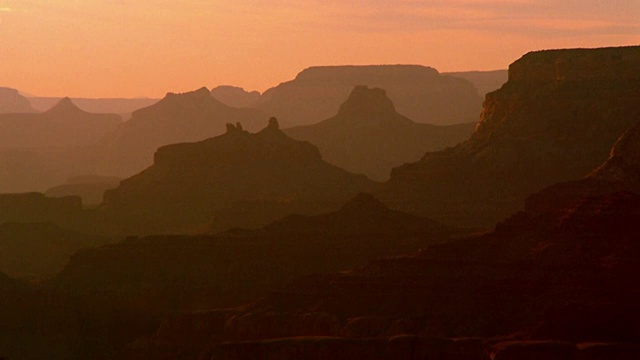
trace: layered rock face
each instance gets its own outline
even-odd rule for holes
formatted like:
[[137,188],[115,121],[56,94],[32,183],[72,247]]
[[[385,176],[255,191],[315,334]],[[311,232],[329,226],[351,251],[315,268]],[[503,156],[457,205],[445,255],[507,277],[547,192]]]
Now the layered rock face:
[[416,123],[398,113],[383,89],[357,86],[353,90],[336,115],[317,124],[292,128],[283,130],[287,135],[299,140],[305,140],[317,146],[325,160],[349,171],[364,174],[373,180],[383,181],[388,179],[391,169],[404,163],[419,160],[426,151],[432,151],[455,145],[467,139],[475,128],[475,123],[445,126]]
[[452,149],[426,154],[420,161],[395,168],[385,190],[380,195],[383,200],[395,207],[453,224],[489,226],[521,208],[527,195],[558,182],[581,178],[606,159],[610,148],[620,135],[640,120],[640,85],[638,71],[633,71],[640,65],[640,47],[628,47],[587,50],[563,50],[536,52],[525,55],[510,66],[510,79],[501,89],[487,95],[481,122],[470,139]]
[[376,184],[363,176],[349,173],[323,161],[317,148],[305,142],[296,141],[288,137],[279,129],[277,121],[273,117],[268,126],[255,135],[243,130],[241,125],[236,126],[229,124],[226,134],[200,142],[169,145],[156,151],[154,165],[137,175],[121,182],[119,188],[105,192],[104,203],[100,210],[117,224],[122,224],[124,233],[193,233],[207,228],[218,231],[234,227],[259,227],[290,214],[315,214],[333,210],[359,192],[370,189]]
[[0,114],[11,113],[32,113],[36,111],[31,105],[28,99],[20,94],[17,90],[10,88],[0,87]]
[[257,91],[246,91],[242,88],[233,86],[223,85],[215,87],[211,91],[211,96],[212,96],[219,101],[229,106],[236,107],[236,108],[251,107],[257,102],[261,94]]
[[104,153],[93,172],[100,174],[107,174],[116,176],[127,177],[141,171],[153,163],[153,155],[158,148],[165,145],[184,142],[198,141],[225,133],[225,123],[233,123],[240,122],[249,130],[256,131],[260,129],[269,117],[260,111],[251,109],[238,109],[225,105],[211,96],[209,90],[204,88],[195,91],[181,94],[170,93],[162,100],[152,105],[134,112],[131,119],[125,123],[111,135],[102,140],[100,144]]
[[312,124],[326,119],[336,114],[340,106],[348,97],[354,86],[363,85],[385,89],[396,107],[399,113],[417,122],[445,125],[475,121],[481,108],[482,100],[473,85],[464,79],[441,75],[435,69],[416,65],[381,65],[379,66],[336,66],[314,67],[303,70],[294,80],[283,83],[264,92],[255,107],[279,118],[285,126],[305,125]]

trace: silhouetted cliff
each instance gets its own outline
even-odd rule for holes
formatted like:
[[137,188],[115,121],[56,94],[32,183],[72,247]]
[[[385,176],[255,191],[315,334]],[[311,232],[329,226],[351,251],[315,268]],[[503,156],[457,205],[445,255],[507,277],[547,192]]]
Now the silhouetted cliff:
[[204,88],[195,91],[181,94],[170,93],[162,100],[148,107],[135,111],[130,120],[123,124],[111,135],[105,138],[100,144],[104,149],[105,155],[96,168],[95,173],[107,174],[125,177],[130,176],[144,169],[153,163],[153,155],[158,148],[165,145],[184,142],[198,141],[225,133],[225,123],[233,123],[240,122],[249,130],[255,131],[265,123],[268,118],[265,114],[257,110],[249,109],[236,109],[223,104],[211,96],[209,90]]
[[305,142],[296,141],[288,137],[279,128],[277,122],[273,117],[266,128],[255,134],[242,130],[242,126],[229,124],[225,134],[199,142],[169,145],[162,147],[156,152],[153,166],[130,178],[123,180],[118,188],[106,192],[101,210],[123,225],[125,233],[177,233],[202,231],[205,226],[219,231],[233,227],[258,227],[290,214],[313,214],[333,210],[355,194],[372,188],[374,183],[362,175],[354,175],[323,161],[317,148]]
[[358,86],[353,89],[347,101],[343,103],[335,116],[316,124],[282,130],[288,135],[299,140],[305,140],[317,146],[325,160],[349,171],[364,174],[375,180],[383,181],[388,179],[391,169],[404,163],[419,160],[425,152],[438,150],[455,145],[467,139],[475,128],[475,123],[445,126],[416,123],[396,112],[394,105],[382,89]]
[[363,85],[385,89],[396,107],[399,113],[417,122],[445,125],[475,121],[481,109],[482,100],[473,85],[464,79],[441,75],[433,68],[415,65],[374,65],[372,66],[329,66],[308,68],[299,73],[295,79],[281,84],[264,92],[255,107],[282,120],[283,125],[292,126],[312,124],[326,119],[336,114],[340,106],[348,97],[354,86]]
[[384,192],[380,193],[381,198],[394,207],[450,223],[489,226],[521,208],[527,195],[555,183],[581,178],[606,159],[613,144],[622,133],[640,120],[640,108],[636,105],[640,99],[640,72],[632,70],[640,66],[640,47],[533,52],[526,55],[510,66],[510,79],[501,89],[487,95],[481,122],[470,139],[454,148],[439,152],[427,153],[420,161],[395,168]]

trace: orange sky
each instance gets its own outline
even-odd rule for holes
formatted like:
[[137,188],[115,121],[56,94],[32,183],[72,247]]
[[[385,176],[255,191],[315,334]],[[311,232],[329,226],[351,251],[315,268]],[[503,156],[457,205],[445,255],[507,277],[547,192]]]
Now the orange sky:
[[292,78],[302,69],[315,65],[364,64],[419,64],[432,66],[442,71],[502,69],[528,51],[549,48],[614,46],[640,44],[640,0],[275,0],[0,0],[0,85],[43,96],[110,97],[162,97],[167,91],[182,92],[205,86],[229,84],[260,91]]

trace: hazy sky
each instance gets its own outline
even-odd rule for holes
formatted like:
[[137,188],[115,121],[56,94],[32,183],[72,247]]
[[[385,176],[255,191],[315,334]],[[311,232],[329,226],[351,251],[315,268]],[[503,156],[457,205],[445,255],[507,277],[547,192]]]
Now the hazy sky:
[[231,84],[259,91],[293,78],[301,69],[315,65],[360,64],[419,64],[432,66],[442,71],[502,69],[531,49],[613,46],[640,44],[640,0],[262,0],[0,0],[0,84],[38,95],[104,97],[163,96],[167,91],[182,92],[205,86]]

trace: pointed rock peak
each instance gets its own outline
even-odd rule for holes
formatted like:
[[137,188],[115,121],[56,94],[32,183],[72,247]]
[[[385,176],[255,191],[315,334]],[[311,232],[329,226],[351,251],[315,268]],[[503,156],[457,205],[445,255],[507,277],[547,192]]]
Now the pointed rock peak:
[[268,124],[267,129],[275,130],[279,130],[279,124],[277,118],[273,117],[271,117]]
[[231,133],[242,132],[244,131],[241,123],[237,121],[236,125],[229,123],[226,124],[226,132],[227,134]]
[[64,97],[55,105],[46,112],[49,113],[59,113],[80,112],[84,112],[79,108],[77,107],[69,97]]
[[370,88],[366,86],[356,86],[352,91],[348,99],[340,107],[339,114],[372,114],[370,113],[382,114],[395,113],[395,108],[391,100],[388,98],[385,90],[378,88]]
[[388,207],[382,203],[372,195],[367,193],[360,193],[346,203],[341,207],[340,212],[376,213],[383,212],[387,212],[391,210]]

